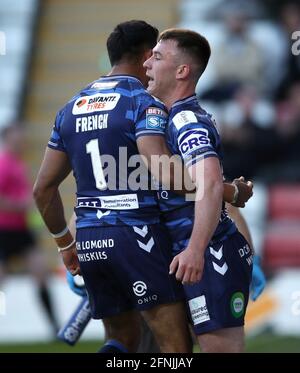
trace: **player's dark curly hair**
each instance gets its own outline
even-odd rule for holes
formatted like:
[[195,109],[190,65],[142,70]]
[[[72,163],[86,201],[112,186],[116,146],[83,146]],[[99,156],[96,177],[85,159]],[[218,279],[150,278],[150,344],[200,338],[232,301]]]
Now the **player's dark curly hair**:
[[125,59],[127,60],[134,61],[138,59],[138,58],[145,49],[152,49],[156,45],[158,34],[158,30],[154,27],[142,20],[132,20],[118,24],[109,36],[107,40],[107,49],[111,65],[115,65]]

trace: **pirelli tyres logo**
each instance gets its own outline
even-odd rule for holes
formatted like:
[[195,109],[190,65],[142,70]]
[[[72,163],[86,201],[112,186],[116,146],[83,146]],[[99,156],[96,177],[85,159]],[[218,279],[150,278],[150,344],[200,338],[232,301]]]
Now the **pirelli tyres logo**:
[[113,110],[116,106],[120,98],[120,93],[99,93],[94,95],[81,97],[76,100],[73,106],[72,113],[74,115],[79,115],[102,111],[108,111]]

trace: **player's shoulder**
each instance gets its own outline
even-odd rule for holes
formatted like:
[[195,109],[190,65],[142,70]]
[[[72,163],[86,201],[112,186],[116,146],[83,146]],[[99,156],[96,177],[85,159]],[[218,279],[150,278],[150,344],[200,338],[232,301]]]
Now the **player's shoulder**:
[[170,115],[170,121],[173,125],[174,129],[180,131],[184,128],[190,128],[194,127],[197,128],[202,127],[207,128],[211,128],[215,127],[215,123],[213,119],[211,114],[201,107],[195,95],[187,99],[179,101],[172,107]]
[[154,96],[153,96],[148,93],[149,97],[150,96],[154,106],[158,107],[159,108],[165,112],[167,112],[168,111],[166,107],[163,102]]
[[101,79],[93,84],[92,87],[96,87],[97,89],[105,87],[110,88],[114,92],[119,93],[124,96],[133,97],[141,95],[145,95],[146,91],[143,85],[139,79],[133,76],[129,75],[113,75],[109,76],[103,77]]
[[147,110],[145,111],[150,114],[156,114],[161,116],[167,119],[168,115],[168,111],[164,103],[155,97],[151,95],[146,91],[145,90],[145,94],[140,96],[138,99],[139,106],[141,111]]
[[69,99],[60,111],[62,113],[60,114],[67,113],[74,115],[86,115],[92,112],[97,111],[112,110],[116,106],[119,101],[121,97],[121,92],[116,89],[119,87],[124,89],[122,90],[126,90],[126,83],[124,85],[124,80],[126,81],[126,79],[119,79],[113,76],[105,76],[107,77],[102,77],[88,84]]
[[58,129],[60,127],[62,123],[65,116],[65,113],[68,106],[68,103],[67,103],[59,109],[56,114],[55,121],[55,125]]
[[212,114],[208,112],[199,104],[199,108],[197,112],[197,116],[198,116],[200,122],[205,124],[215,126],[216,124]]

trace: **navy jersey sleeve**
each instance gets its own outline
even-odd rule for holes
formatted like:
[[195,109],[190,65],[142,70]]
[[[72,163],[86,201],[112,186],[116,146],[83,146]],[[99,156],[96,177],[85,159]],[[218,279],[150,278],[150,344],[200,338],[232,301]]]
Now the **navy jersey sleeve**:
[[136,138],[141,137],[139,136],[156,135],[165,136],[165,132],[167,123],[167,113],[164,105],[157,101],[151,96],[148,94],[139,97],[137,101],[137,107],[135,123],[135,132]]
[[64,108],[57,113],[54,125],[50,136],[50,140],[48,142],[48,147],[53,149],[62,151],[66,151],[63,141],[60,134],[61,128],[64,118]]
[[193,111],[187,111],[182,111],[178,113],[173,117],[172,121],[174,133],[176,140],[179,154],[180,154],[187,168],[188,167],[205,158],[212,157],[219,157],[216,147],[216,133],[213,124],[209,125],[201,121]]

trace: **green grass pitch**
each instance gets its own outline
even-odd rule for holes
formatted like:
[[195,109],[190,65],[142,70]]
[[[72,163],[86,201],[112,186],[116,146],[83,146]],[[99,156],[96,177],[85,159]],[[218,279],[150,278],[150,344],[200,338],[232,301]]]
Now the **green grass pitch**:
[[[79,342],[73,347],[58,341],[50,343],[20,344],[0,344],[0,353],[92,353],[97,351],[100,347],[102,343],[101,341],[83,341]],[[246,344],[246,352],[270,352],[272,353],[289,352],[300,353],[300,337],[289,337],[277,336],[267,333],[253,338],[248,338]],[[199,351],[196,347],[194,351]]]

